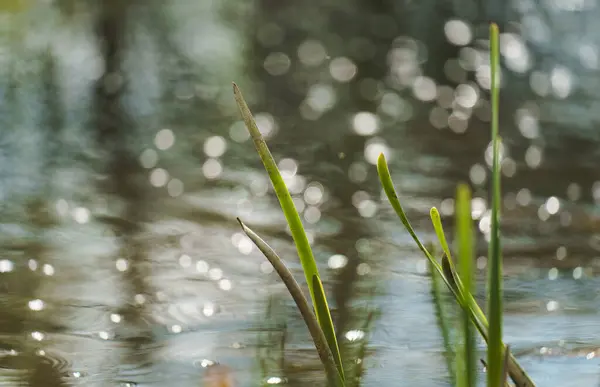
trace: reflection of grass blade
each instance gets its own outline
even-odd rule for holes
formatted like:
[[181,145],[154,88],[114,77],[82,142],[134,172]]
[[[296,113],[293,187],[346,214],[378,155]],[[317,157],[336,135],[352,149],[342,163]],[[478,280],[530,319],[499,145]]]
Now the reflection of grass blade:
[[508,365],[510,357],[510,346],[507,345],[504,352],[504,358],[502,366],[501,379],[501,385],[505,385],[504,386],[508,385]]
[[[344,383],[333,355],[324,333],[310,307],[300,287],[289,270],[285,265],[281,259],[267,243],[263,240],[240,220],[238,220],[243,230],[269,261],[277,272],[292,296],[306,324],[311,335],[320,358],[326,370],[329,380],[335,385],[344,387]],[[324,298],[320,281],[316,275],[312,278],[317,281],[319,295]],[[318,303],[318,308],[327,308],[327,304]]]
[[501,386],[501,378],[503,359],[502,332],[502,262],[499,231],[500,191],[500,180],[498,122],[499,111],[498,68],[499,57],[498,48],[498,25],[492,24],[490,29],[491,96],[492,116],[491,126],[492,156],[491,211],[491,228],[489,252],[488,304],[489,324],[488,363],[488,387]]
[[[390,203],[407,230],[419,248],[427,258],[451,291],[459,305],[469,312],[472,321],[484,339],[488,342],[488,333],[489,325],[486,317],[477,303],[472,294],[465,292],[462,282],[458,276],[451,261],[444,255],[441,266],[432,256],[427,250],[417,236],[406,216],[399,201],[384,155],[382,153],[379,157],[377,166],[379,178]],[[513,356],[509,356],[508,371],[511,378],[518,387],[534,387],[535,385]]]
[[[457,188],[456,207],[456,239],[458,243],[459,274],[465,289],[470,294],[474,294],[473,267],[473,234],[471,214],[471,194],[468,186],[462,184]],[[461,386],[476,387],[476,347],[475,337],[468,312],[463,311],[463,318],[462,325],[464,333],[464,341],[463,356],[459,356],[464,360],[464,367],[463,374],[466,375],[466,383]]]
[[[456,350],[456,354],[460,354],[456,357],[456,382],[458,387],[471,387],[472,375],[467,371],[472,363],[469,363],[471,356],[474,356],[474,353],[469,353],[464,350],[467,349],[471,349],[464,346],[467,341],[467,335],[462,335],[461,340],[463,346],[460,350]],[[450,269],[452,261],[451,254],[445,235],[440,215],[437,209],[434,206],[430,211],[430,215],[436,234],[444,252],[444,258],[443,263],[449,267],[444,270],[447,276],[453,272]],[[463,310],[468,324],[470,319],[469,314],[467,310]],[[465,326],[467,330],[471,328],[470,323]],[[462,330],[468,334],[470,334],[470,331]]]
[[[343,378],[343,370],[341,356],[336,338],[331,315],[324,296],[317,301],[312,277],[319,275],[315,259],[299,215],[293,202],[291,196],[272,156],[238,87],[234,82],[233,87],[235,99],[247,128],[253,140],[255,147],[268,174],[292,234],[303,269],[316,313],[317,319],[323,331],[328,339],[328,343]],[[317,302],[325,305],[325,308],[317,309]]]
[[[432,264],[428,260],[428,266],[431,277],[431,295],[434,305],[436,318],[441,332],[444,349],[444,355],[448,372],[450,377],[451,386],[456,386],[456,374],[454,366],[455,351],[450,337],[450,333],[448,325],[449,320],[448,317],[444,311],[443,304],[440,281],[440,275],[434,269]],[[433,246],[428,246],[430,251],[434,254]]]
[[[354,387],[358,387],[361,386],[364,372],[364,368],[365,364],[364,360],[366,356],[368,342],[367,340],[363,340],[357,355],[356,358],[357,363],[355,367],[354,377],[350,385]],[[370,311],[361,331],[366,333],[370,332],[371,328],[371,324],[374,318],[374,312]]]

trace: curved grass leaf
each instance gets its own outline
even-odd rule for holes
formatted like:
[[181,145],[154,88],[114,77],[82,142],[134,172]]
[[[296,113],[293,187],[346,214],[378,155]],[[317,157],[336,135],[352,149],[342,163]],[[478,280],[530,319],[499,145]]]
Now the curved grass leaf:
[[[390,203],[403,224],[419,248],[423,253],[451,291],[459,305],[469,312],[472,321],[475,325],[484,340],[488,341],[488,331],[489,327],[487,319],[471,293],[465,291],[465,289],[451,261],[444,255],[441,266],[432,256],[419,239],[407,218],[399,201],[384,155],[380,154],[377,165],[378,174],[382,185]],[[518,363],[514,357],[510,354],[508,366],[508,372],[517,387],[535,387],[534,383]]]
[[[344,383],[326,337],[310,307],[299,285],[281,259],[268,244],[238,218],[241,227],[244,232],[252,241],[269,261],[272,265],[284,283],[295,302],[305,322],[310,333],[320,358],[326,370],[328,378],[333,385],[343,387]],[[324,297],[323,289],[318,276],[314,276],[312,280],[317,282],[314,285],[321,297]],[[328,307],[320,302],[318,308]]]
[[[315,259],[299,215],[293,202],[290,194],[271,153],[258,128],[250,110],[246,103],[238,86],[233,82],[233,90],[235,99],[244,121],[254,143],[255,147],[268,174],[292,234],[303,269],[308,286],[318,322],[326,336],[330,348],[333,354],[341,374],[344,377],[341,355],[337,341],[330,311],[328,307],[326,298],[316,295],[313,283],[313,277],[319,275]],[[317,308],[318,304],[323,304],[326,308]]]
[[502,317],[503,313],[502,292],[502,262],[499,229],[500,215],[500,176],[499,153],[499,139],[498,135],[499,129],[499,94],[498,79],[499,45],[498,28],[496,24],[491,24],[490,30],[491,96],[492,115],[491,126],[492,155],[491,214],[491,229],[489,249],[488,298],[489,330],[488,353],[488,369],[487,378],[489,387],[501,387],[502,367],[504,355],[502,341]]
[[381,184],[392,207],[411,236],[419,248],[427,258],[431,265],[437,272],[458,301],[462,304],[464,298],[456,292],[459,291],[459,287],[453,287],[444,274],[442,267],[438,262],[425,247],[416,234],[409,221],[399,201],[389,170],[384,154],[381,152],[377,162],[377,169]]

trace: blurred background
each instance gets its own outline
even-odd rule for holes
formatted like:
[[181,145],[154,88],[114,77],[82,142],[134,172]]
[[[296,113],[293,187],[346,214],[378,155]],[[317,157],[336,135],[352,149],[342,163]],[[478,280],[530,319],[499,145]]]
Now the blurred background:
[[238,82],[281,168],[306,225],[323,276],[345,360],[355,386],[449,386],[443,348],[434,313],[426,263],[382,196],[374,164],[379,153],[384,151],[408,213],[423,240],[435,240],[427,215],[431,205],[440,208],[451,236],[455,184],[468,181],[474,190],[473,218],[477,225],[479,293],[484,292],[489,165],[489,92],[488,23],[495,20],[501,28],[501,115],[506,316],[505,339],[539,386],[587,386],[600,384],[600,208],[600,145],[599,6],[597,0],[252,0],[100,0],[0,0],[0,386],[208,386],[207,375],[217,362],[227,369],[237,386],[324,386],[324,373],[299,313],[269,264],[238,229],[237,215],[268,240],[303,282],[302,271],[276,199],[235,106],[230,81]]

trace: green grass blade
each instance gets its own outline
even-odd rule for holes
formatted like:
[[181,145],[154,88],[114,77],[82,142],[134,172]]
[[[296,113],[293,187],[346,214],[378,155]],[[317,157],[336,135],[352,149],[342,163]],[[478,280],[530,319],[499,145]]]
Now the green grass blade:
[[[453,343],[451,339],[449,325],[449,320],[448,316],[445,312],[442,298],[441,281],[440,275],[436,271],[430,261],[428,261],[428,266],[431,277],[431,285],[430,292],[435,312],[436,318],[440,331],[444,348],[444,356],[450,380],[452,386],[456,386],[456,374],[454,365],[455,351]],[[435,254],[434,247],[430,244],[428,250]]]
[[[257,126],[252,114],[237,85],[233,82],[233,90],[236,102],[262,162],[268,174],[292,234],[303,269],[308,286],[318,322],[325,333],[335,332],[331,315],[325,296],[317,299],[312,278],[317,275],[320,279],[315,259],[299,215],[293,202],[290,194],[273,157]],[[341,355],[335,334],[327,336],[329,345],[343,378],[344,375]],[[317,310],[317,304],[324,304],[326,308]]]
[[432,264],[435,269],[444,277],[440,265],[437,261],[429,252],[418,238],[407,217],[399,201],[389,170],[384,154],[381,152],[377,162],[377,169],[381,184],[392,207],[411,236],[419,248]]
[[436,235],[442,247],[444,253],[452,262],[452,256],[446,239],[441,220],[441,217],[436,207],[432,207],[430,210],[430,217],[432,221]]
[[[480,333],[484,340],[488,341],[488,333],[489,325],[486,317],[474,298],[470,293],[464,291],[464,287],[451,261],[444,255],[441,266],[437,261],[429,252],[418,238],[414,230],[410,224],[399,201],[384,155],[380,154],[377,165],[378,175],[383,188],[390,203],[403,224],[419,248],[423,253],[448,287],[458,303],[462,307],[470,313],[472,321]],[[518,387],[535,387],[534,383],[512,355],[510,355],[508,367],[508,371],[511,378]]]
[[[473,252],[473,231],[471,213],[471,192],[467,185],[462,184],[457,187],[456,204],[456,239],[458,243],[459,274],[466,292],[474,295],[473,264],[474,259]],[[469,312],[463,310],[462,326],[464,334],[464,344],[461,358],[464,359],[464,367],[463,372],[466,376],[466,382],[459,387],[474,387],[477,383],[476,365],[477,359],[475,335],[472,326]]]
[[[328,343],[326,336],[311,309],[308,302],[299,285],[294,278],[292,274],[277,254],[264,240],[248,227],[238,218],[238,220],[244,232],[252,241],[269,261],[272,265],[286,286],[289,292],[293,298],[308,328],[320,358],[326,370],[328,378],[333,385],[343,387],[344,383],[337,364]],[[321,283],[317,276],[314,276],[318,285],[318,291],[324,299]],[[318,308],[327,308],[327,305],[319,304]]]
[[501,380],[503,359],[504,358],[502,340],[502,262],[499,229],[500,215],[500,179],[498,122],[499,118],[499,92],[498,87],[499,41],[498,26],[493,23],[490,27],[491,96],[492,116],[491,126],[492,156],[491,213],[491,230],[489,250],[488,293],[489,333],[488,350],[488,370],[487,375],[488,387],[499,387],[503,384]]

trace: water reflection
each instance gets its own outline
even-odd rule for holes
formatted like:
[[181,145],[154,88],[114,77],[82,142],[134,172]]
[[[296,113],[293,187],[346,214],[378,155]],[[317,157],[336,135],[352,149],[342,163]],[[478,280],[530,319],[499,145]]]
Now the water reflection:
[[[308,230],[326,286],[352,385],[395,385],[399,379],[415,386],[446,385],[447,379],[430,299],[425,266],[381,196],[374,165],[378,152],[386,152],[413,223],[429,239],[428,207],[438,206],[451,233],[455,182],[468,181],[474,189],[473,215],[481,235],[477,263],[483,280],[489,215],[486,187],[489,177],[487,19],[502,16],[504,224],[506,267],[507,340],[540,384],[548,380],[589,384],[597,379],[597,329],[598,213],[597,138],[593,132],[597,55],[592,33],[561,33],[563,25],[598,11],[587,3],[556,2],[542,6],[506,2],[452,7],[366,1],[295,4],[264,0],[251,4],[197,2],[138,3],[9,1],[2,4],[0,118],[6,130],[0,132],[0,216],[0,302],[0,380],[6,384],[51,385],[201,385],[217,374],[232,377],[237,385],[323,383],[323,372],[303,323],[275,273],[238,228],[234,218],[240,216],[271,243],[301,280],[303,275],[278,205],[233,104],[229,80],[238,80],[279,163]],[[574,366],[582,372],[565,381],[568,372],[553,373]]]

